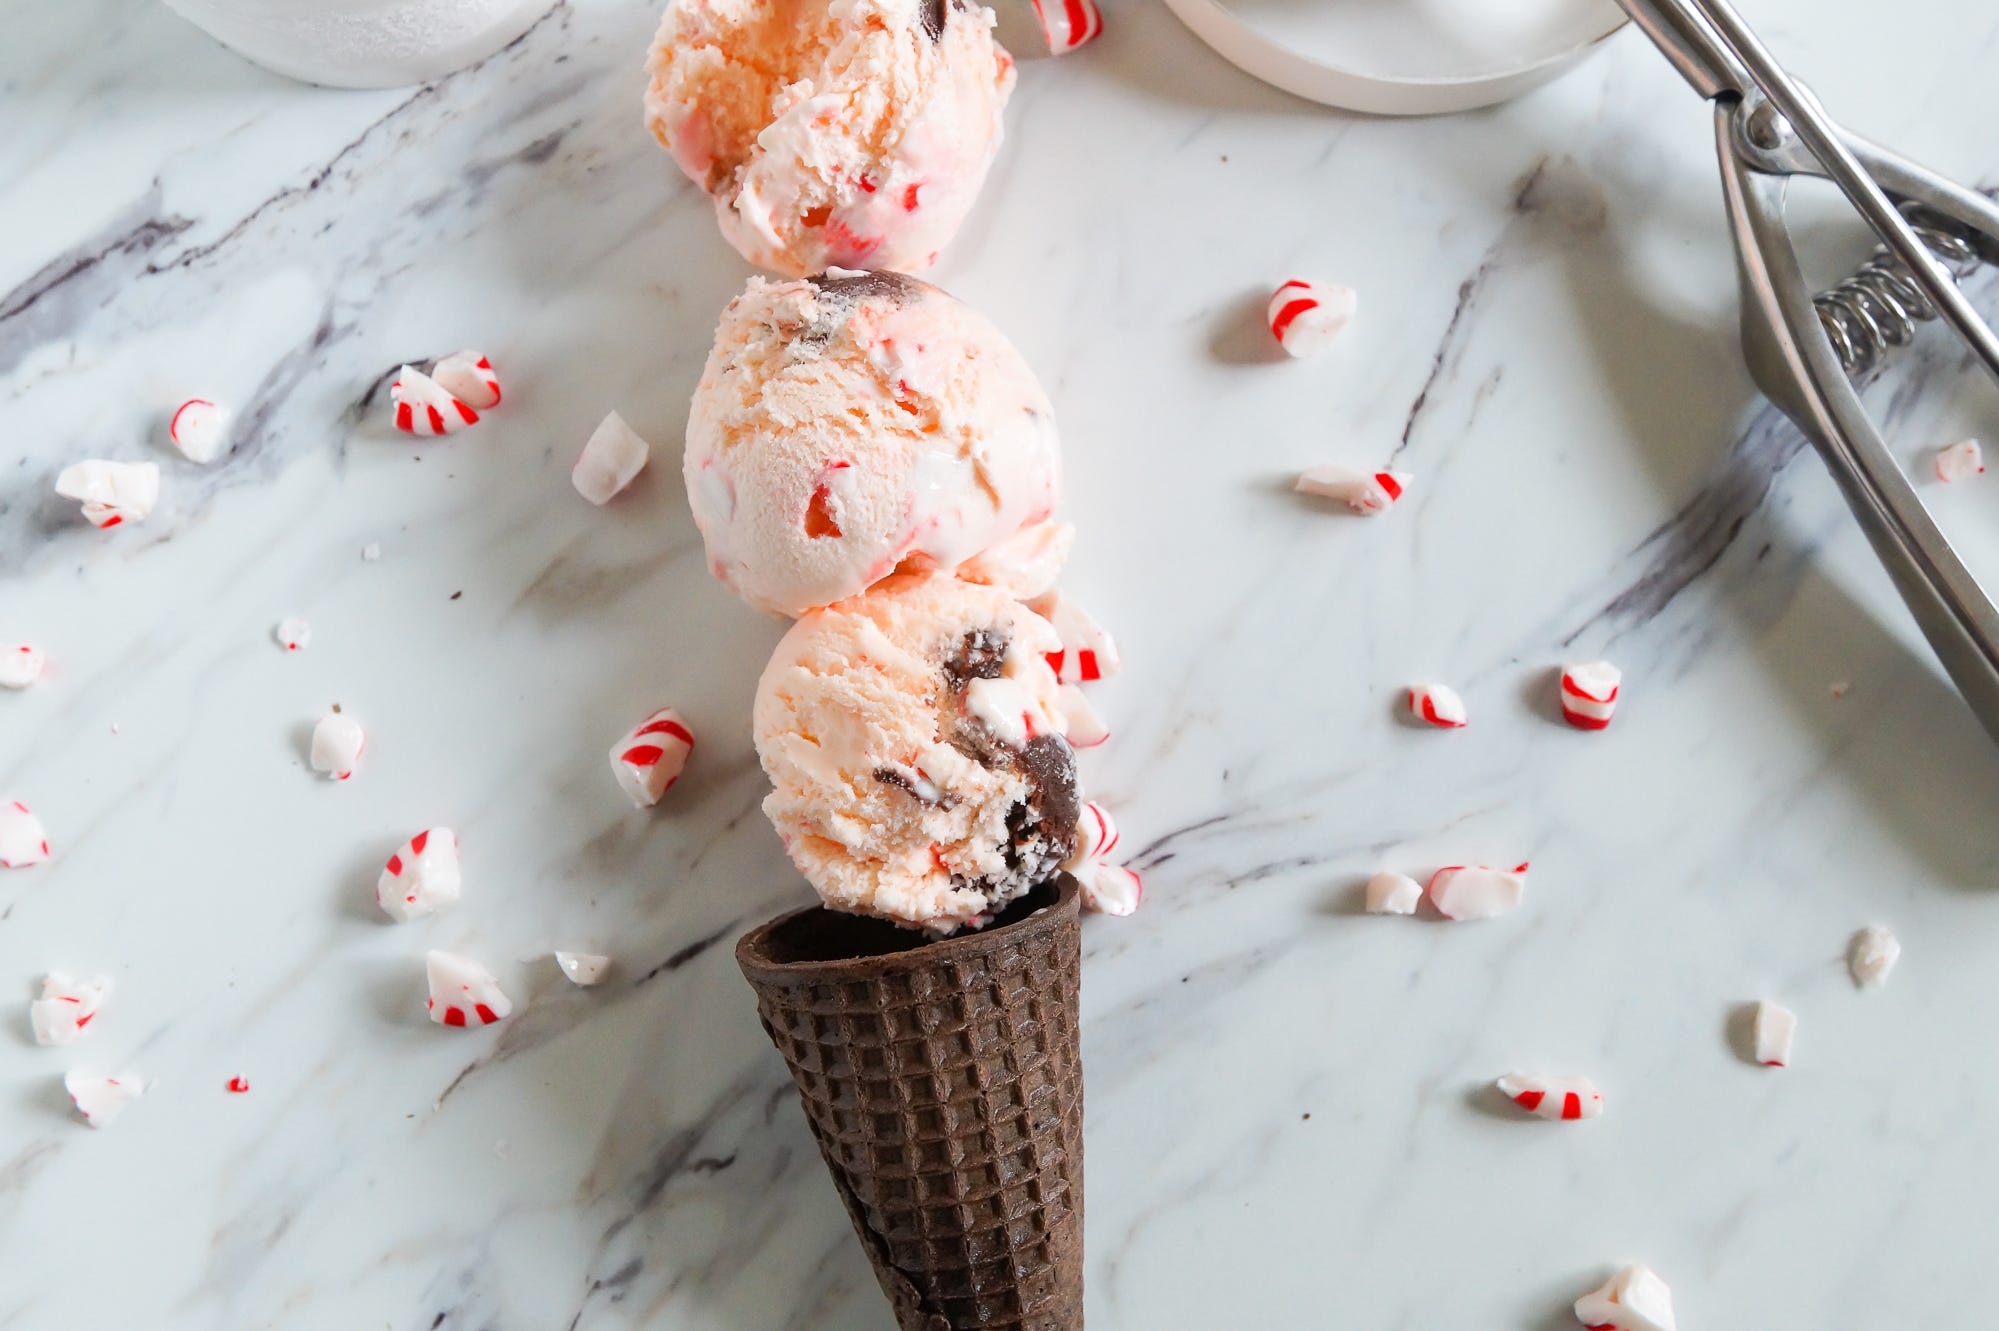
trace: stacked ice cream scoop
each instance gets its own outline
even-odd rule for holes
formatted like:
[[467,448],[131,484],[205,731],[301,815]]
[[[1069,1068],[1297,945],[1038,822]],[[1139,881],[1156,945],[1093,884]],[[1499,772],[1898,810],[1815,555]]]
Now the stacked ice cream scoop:
[[[823,1154],[903,1327],[1081,1327],[1081,1069],[1076,1040],[1079,885],[1069,874],[1105,841],[1078,835],[1083,807],[1070,735],[1102,737],[1074,682],[1116,666],[1108,641],[1072,642],[1045,616],[1073,533],[1054,519],[1062,471],[1051,405],[1032,372],[997,328],[943,291],[898,271],[928,264],[964,218],[996,152],[1015,68],[991,36],[992,12],[953,0],[673,0],[649,62],[648,125],[685,173],[713,197],[724,237],[749,259],[788,278],[754,278],[726,310],[691,408],[683,471],[712,572],[754,607],[796,619],[760,678],[752,722],[757,750],[774,787],[764,809],[823,904],[756,929],[737,948],[768,1031],[789,1062]],[[1072,656],[1088,650],[1095,668],[1063,674]]]

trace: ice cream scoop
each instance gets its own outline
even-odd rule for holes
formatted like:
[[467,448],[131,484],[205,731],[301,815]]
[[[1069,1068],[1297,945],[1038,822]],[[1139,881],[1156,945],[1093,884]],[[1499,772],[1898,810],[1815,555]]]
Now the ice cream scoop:
[[956,232],[977,194],[1004,134],[1002,111],[1015,79],[1014,63],[992,37],[993,12],[960,0],[670,0],[648,61],[646,124],[688,177],[712,195],[724,238],[754,264],[796,277],[832,266],[910,269],[927,266]]
[[1049,517],[1060,494],[1060,461],[1052,408],[1030,369],[1002,333],[983,317],[934,286],[898,274],[837,271],[830,275],[782,282],[757,278],[727,307],[690,411],[684,458],[685,481],[713,574],[755,607],[792,617],[853,595],[898,570],[950,569]]
[[780,642],[757,687],[753,725],[757,751],[774,788],[764,806],[793,860],[829,906],[946,934],[985,922],[1007,903],[1054,877],[1076,849],[1080,799],[1074,759],[1056,703],[1058,684],[1044,657],[1059,641],[1050,624],[998,589],[932,574],[897,576],[869,592],[804,616]]

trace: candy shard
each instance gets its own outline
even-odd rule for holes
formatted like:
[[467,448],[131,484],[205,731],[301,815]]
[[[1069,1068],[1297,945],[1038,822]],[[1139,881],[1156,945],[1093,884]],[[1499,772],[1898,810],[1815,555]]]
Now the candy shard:
[[20,802],[0,800],[0,866],[11,869],[27,867],[47,861],[51,856],[45,829],[39,818]]
[[34,685],[40,679],[46,664],[46,654],[39,648],[29,645],[0,646],[0,687],[24,690]]
[[36,1043],[43,1046],[67,1045],[82,1038],[89,1024],[108,998],[112,985],[108,977],[75,977],[59,971],[51,971],[44,976],[40,996],[30,1004],[31,1026]]
[[1414,915],[1423,894],[1423,887],[1412,878],[1392,871],[1384,871],[1374,875],[1366,884],[1365,901],[1367,912],[1377,914]]
[[1563,666],[1560,676],[1560,700],[1564,720],[1575,728],[1594,731],[1606,728],[1611,722],[1620,695],[1622,674],[1618,668],[1606,661]]
[[1447,918],[1455,920],[1485,919],[1506,913],[1518,907],[1524,896],[1525,865],[1510,871],[1483,866],[1452,866],[1441,869],[1432,876],[1426,889],[1433,906]]
[[618,412],[613,411],[606,415],[591,434],[572,469],[571,477],[574,488],[593,505],[602,506],[627,487],[648,462],[650,444],[630,428]]
[[273,633],[274,640],[285,650],[293,653],[301,651],[308,647],[311,641],[311,627],[308,621],[295,617],[285,619],[275,626]]
[[157,503],[159,492],[159,469],[155,463],[121,463],[102,460],[87,460],[71,465],[59,474],[54,487],[59,495],[80,501],[84,517],[98,528],[107,528],[130,522],[135,523],[147,517]]
[[328,712],[315,725],[311,738],[310,761],[313,770],[326,774],[334,780],[344,782],[352,777],[365,747],[365,735],[359,723],[341,712]]
[[1848,957],[1849,968],[1856,984],[1862,987],[1882,987],[1901,956],[1901,946],[1893,933],[1885,926],[1869,925],[1858,931],[1852,939]]
[[1083,908],[1089,912],[1123,917],[1133,914],[1141,904],[1143,895],[1142,881],[1138,873],[1126,867],[1092,860],[1073,872],[1082,889],[1081,898]]
[[1790,1010],[1766,1000],[1757,1003],[1754,1016],[1754,1051],[1756,1062],[1769,1067],[1786,1067],[1791,1059],[1796,1025],[1796,1014]]
[[1032,0],[1033,8],[1050,53],[1058,56],[1074,50],[1099,36],[1103,27],[1101,12],[1094,0]]
[[1072,747],[1078,749],[1094,747],[1106,741],[1110,736],[1110,730],[1082,690],[1074,685],[1062,685],[1058,690],[1056,704],[1064,723],[1064,735]]
[[398,371],[389,393],[397,429],[407,433],[422,435],[446,435],[478,422],[478,412],[428,376],[405,364]]
[[229,409],[207,399],[190,399],[179,406],[171,420],[169,430],[171,440],[185,457],[198,464],[208,464],[225,452],[229,441],[228,429],[233,417]]
[[1468,723],[1468,713],[1462,698],[1453,690],[1443,684],[1430,683],[1413,685],[1408,690],[1409,707],[1413,716],[1434,727],[1448,729],[1465,727]]
[[1119,834],[1111,814],[1099,803],[1087,802],[1077,820],[1075,853],[1064,863],[1063,868],[1073,873],[1093,860],[1102,859],[1112,852],[1119,842]]
[[1275,290],[1267,307],[1267,321],[1273,335],[1291,357],[1300,358],[1314,354],[1335,340],[1351,320],[1357,309],[1357,293],[1345,286],[1292,279]]
[[98,1077],[72,1071],[64,1076],[64,1085],[77,1110],[90,1126],[97,1128],[108,1126],[133,1102],[140,1098],[149,1087],[144,1078],[128,1072],[115,1077]]
[[1553,1077],[1519,1073],[1499,1077],[1495,1083],[1498,1089],[1521,1108],[1541,1118],[1558,1121],[1575,1121],[1596,1118],[1602,1114],[1603,1096],[1588,1078]]
[[1634,1264],[1625,1267],[1598,1289],[1576,1300],[1574,1310],[1576,1318],[1592,1331],[1676,1331],[1670,1288],[1658,1275],[1643,1265]]
[[477,962],[459,955],[439,950],[426,952],[426,971],[429,994],[427,1008],[430,1019],[440,1025],[460,1027],[491,1024],[510,1016],[512,1005],[493,975]]
[[556,951],[553,955],[564,975],[573,983],[584,988],[599,984],[605,977],[611,965],[611,958],[604,955],[562,951]]
[[1935,473],[1940,482],[1951,483],[1982,473],[1985,469],[1982,457],[1982,450],[1978,440],[1970,439],[1945,447],[1937,452],[1934,463]]
[[1353,513],[1369,516],[1384,514],[1401,496],[1412,478],[1408,474],[1388,471],[1365,473],[1335,463],[1307,469],[1298,476],[1293,488],[1299,493],[1337,500],[1344,503]]
[[1061,641],[1061,649],[1047,654],[1049,664],[1062,684],[1088,683],[1115,675],[1121,668],[1121,660],[1114,639],[1081,607],[1052,590],[1028,602],[1029,607],[1048,621],[1055,629]]
[[434,913],[461,900],[462,891],[461,869],[455,835],[450,828],[436,827],[416,834],[389,858],[378,880],[377,901],[383,911],[401,923]]
[[430,379],[448,394],[476,410],[484,410],[498,405],[502,397],[499,381],[488,359],[479,352],[466,350],[439,359],[430,370]]
[[691,731],[673,707],[658,708],[611,747],[609,759],[616,780],[638,808],[654,807],[682,773],[696,742]]

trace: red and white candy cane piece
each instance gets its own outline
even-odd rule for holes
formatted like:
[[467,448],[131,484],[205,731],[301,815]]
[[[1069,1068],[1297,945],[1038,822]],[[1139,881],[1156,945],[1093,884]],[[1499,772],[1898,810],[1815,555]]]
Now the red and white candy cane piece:
[[489,360],[479,352],[467,350],[454,353],[435,362],[429,373],[430,379],[447,393],[474,409],[485,410],[499,404],[503,398],[500,383]]
[[273,634],[274,639],[287,653],[297,653],[307,648],[311,641],[311,626],[305,619],[294,617],[283,620],[274,627]]
[[45,974],[39,997],[30,1004],[30,1021],[36,1044],[44,1046],[68,1045],[80,1039],[109,996],[113,982],[107,977],[76,977],[56,970]]
[[1553,1077],[1515,1072],[1499,1078],[1496,1083],[1498,1089],[1521,1108],[1541,1118],[1559,1121],[1577,1121],[1599,1117],[1603,1109],[1603,1096],[1588,1078]]
[[1641,1264],[1627,1265],[1602,1286],[1576,1300],[1574,1306],[1575,1317],[1590,1331],[1677,1331],[1669,1286],[1655,1273]]
[[14,646],[0,646],[0,686],[23,691],[39,681],[46,664],[45,654],[40,648],[23,644]]
[[1054,590],[1032,601],[1030,607],[1050,623],[1061,641],[1061,650],[1046,653],[1046,660],[1061,684],[1074,684],[1092,682],[1115,675],[1121,668],[1121,660],[1114,640],[1085,609]]
[[1423,894],[1423,887],[1414,879],[1396,872],[1385,871],[1375,874],[1367,883],[1365,891],[1365,908],[1370,914],[1414,915]]
[[1074,873],[1081,888],[1081,904],[1087,912],[1123,917],[1133,914],[1142,903],[1143,887],[1140,875],[1130,868],[1093,860]]
[[1076,49],[1100,35],[1104,23],[1095,0],[1031,0],[1050,54],[1060,55]]
[[1901,956],[1901,945],[1890,929],[1880,925],[1869,925],[1858,931],[1850,942],[1848,954],[1849,969],[1855,984],[1863,988],[1877,988],[1884,985]]
[[20,801],[0,801],[0,867],[12,869],[27,867],[47,861],[50,857],[50,849],[45,830],[39,818]]
[[115,1077],[99,1077],[72,1071],[64,1076],[65,1088],[77,1110],[91,1127],[100,1128],[108,1126],[132,1103],[141,1097],[149,1087],[146,1079],[128,1071]]
[[690,729],[674,708],[666,707],[654,711],[610,749],[610,765],[621,788],[639,808],[654,807],[680,776],[696,743]]
[[1098,803],[1089,801],[1084,807],[1077,821],[1077,849],[1065,867],[1073,867],[1094,859],[1101,859],[1109,855],[1119,843],[1119,834],[1114,821],[1108,810]]
[[1935,457],[1934,468],[1938,479],[1945,483],[1953,483],[1985,472],[1981,446],[1976,439],[1968,439],[1939,450]]
[[553,955],[564,976],[579,987],[590,987],[599,984],[607,975],[612,960],[609,956],[557,950]]
[[1268,304],[1267,319],[1272,334],[1291,357],[1300,358],[1313,354],[1330,344],[1349,323],[1357,308],[1357,294],[1349,287],[1294,279],[1278,287]]
[[390,390],[396,429],[418,435],[446,435],[478,422],[480,416],[471,406],[413,367],[407,365],[400,367]]
[[1791,1060],[1797,1020],[1795,1012],[1767,1000],[1758,1002],[1755,1009],[1753,1023],[1754,1052],[1757,1063],[1769,1067],[1786,1067]]
[[332,711],[322,716],[315,725],[310,742],[310,762],[314,771],[322,773],[336,781],[346,782],[353,776],[365,747],[365,735],[360,725],[352,718],[338,711]]
[[1063,685],[1058,689],[1056,705],[1066,723],[1065,736],[1073,749],[1094,747],[1107,741],[1111,733],[1107,725],[1080,688],[1074,685]]
[[1529,866],[1523,863],[1511,871],[1482,866],[1451,866],[1438,870],[1429,881],[1426,891],[1433,905],[1444,917],[1454,920],[1484,919],[1504,914],[1518,907],[1524,896],[1524,876]]
[[157,504],[160,486],[158,465],[152,463],[121,463],[102,460],[86,460],[64,469],[58,476],[55,486],[58,495],[80,501],[84,518],[100,529],[143,521]]
[[1400,498],[1412,478],[1408,474],[1388,471],[1363,473],[1336,463],[1307,469],[1298,476],[1294,487],[1297,492],[1342,502],[1354,513],[1365,516],[1377,516],[1387,511]]
[[512,1004],[493,975],[477,962],[460,955],[433,949],[426,954],[426,973],[429,992],[427,1008],[430,1019],[437,1024],[456,1027],[494,1024],[511,1014]]
[[1574,728],[1598,732],[1608,727],[1613,717],[1621,687],[1621,670],[1606,661],[1563,666],[1560,676],[1560,701],[1564,720]]
[[227,408],[207,399],[190,399],[180,405],[172,417],[169,428],[170,438],[180,452],[189,460],[198,464],[206,464],[213,461],[226,450],[232,414]]
[[377,901],[383,911],[401,923],[429,915],[462,899],[462,879],[456,837],[450,828],[438,827],[417,833],[388,859],[378,879]]
[[1435,683],[1410,685],[1408,692],[1409,709],[1412,715],[1431,726],[1446,729],[1462,728],[1468,724],[1468,713],[1462,698],[1447,686]]
[[602,506],[625,489],[648,463],[650,444],[630,428],[618,412],[612,411],[600,422],[587,441],[572,469],[571,477],[574,488],[593,505]]

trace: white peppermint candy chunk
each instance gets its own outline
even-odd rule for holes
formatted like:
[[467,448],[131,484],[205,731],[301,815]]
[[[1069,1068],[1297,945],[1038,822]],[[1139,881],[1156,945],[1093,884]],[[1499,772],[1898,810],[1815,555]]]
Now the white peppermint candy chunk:
[[72,1071],[64,1076],[64,1085],[75,1107],[91,1127],[100,1128],[108,1126],[133,1102],[140,1098],[149,1087],[144,1078],[129,1072],[113,1077],[99,1077]]
[[1520,1073],[1500,1077],[1496,1083],[1498,1089],[1521,1108],[1541,1118],[1559,1121],[1576,1121],[1599,1117],[1603,1109],[1603,1096],[1588,1078],[1554,1077]]
[[1095,747],[1109,739],[1111,731],[1080,688],[1074,685],[1061,685],[1057,693],[1056,704],[1065,722],[1064,734],[1072,747],[1077,749]]
[[422,435],[447,435],[479,421],[478,412],[428,376],[406,364],[400,368],[390,390],[396,428],[406,433]]
[[617,742],[610,751],[610,763],[618,783],[638,808],[654,807],[682,773],[695,744],[691,730],[672,707],[658,709]]
[[365,734],[357,722],[345,714],[335,711],[323,715],[315,725],[311,738],[310,762],[313,769],[338,781],[347,781],[352,777],[365,747]]
[[467,350],[454,353],[435,362],[430,371],[430,379],[447,393],[472,408],[482,411],[498,405],[502,398],[499,380],[489,360],[479,352]]
[[958,565],[956,576],[965,581],[997,587],[1025,603],[1050,591],[1073,546],[1075,532],[1071,523],[1046,521],[1029,526]]
[[1870,925],[1855,933],[1849,951],[1849,967],[1855,983],[1863,987],[1879,987],[1885,984],[1890,973],[1899,960],[1902,949],[1894,934],[1885,926]]
[[1294,279],[1278,287],[1268,304],[1267,319],[1272,333],[1290,356],[1298,358],[1313,354],[1330,344],[1345,328],[1357,310],[1357,294],[1349,287]]
[[1365,893],[1365,908],[1370,914],[1414,915],[1423,894],[1423,888],[1416,880],[1400,873],[1385,871],[1375,874],[1367,883]]
[[576,985],[586,987],[597,985],[604,979],[611,965],[611,958],[603,955],[562,951],[555,951],[554,957],[565,976]]
[[1032,601],[1030,608],[1050,622],[1061,642],[1061,649],[1046,654],[1046,660],[1061,684],[1074,684],[1092,682],[1115,675],[1122,666],[1114,640],[1084,609],[1054,590]]
[[158,466],[153,463],[121,463],[102,460],[87,460],[70,466],[59,474],[55,487],[58,494],[81,502],[83,516],[98,528],[109,528],[128,522],[136,523],[147,517],[157,503],[160,487]]
[[50,850],[45,830],[39,818],[20,802],[0,800],[0,866],[11,869],[27,867],[47,861],[50,857]]
[[1077,837],[1076,850],[1063,867],[1072,872],[1090,861],[1105,858],[1119,842],[1119,833],[1109,811],[1096,802],[1087,802],[1077,821]]
[[625,489],[647,464],[650,451],[649,442],[633,431],[618,412],[612,410],[599,424],[591,434],[573,467],[571,477],[574,488],[593,505],[602,506]]
[[1073,872],[1081,888],[1081,904],[1087,912],[1123,917],[1133,914],[1141,904],[1143,893],[1142,882],[1137,872],[1126,867],[1093,860]]
[[1065,54],[1089,42],[1102,33],[1103,20],[1095,0],[1032,0],[1034,11],[1051,55]]
[[462,886],[458,849],[454,833],[449,828],[437,827],[418,833],[389,858],[378,880],[377,899],[382,910],[401,923],[434,913],[461,900]]
[[1450,866],[1436,872],[1429,881],[1427,892],[1433,905],[1445,917],[1454,920],[1484,919],[1507,913],[1520,905],[1524,895],[1526,863],[1511,871],[1482,866]]
[[1959,442],[1939,450],[1934,461],[1935,474],[1941,482],[1952,483],[1984,472],[1981,446],[1976,439]]
[[1643,1265],[1635,1264],[1624,1268],[1598,1289],[1576,1300],[1574,1307],[1575,1317],[1590,1331],[1676,1331],[1670,1288],[1658,1275]]
[[378,562],[381,557],[381,545],[377,542],[368,542],[362,547],[361,556],[364,562]]
[[1448,686],[1435,683],[1410,685],[1408,692],[1409,706],[1412,715],[1434,727],[1448,729],[1465,727],[1468,723],[1468,713],[1462,698]]
[[1795,1013],[1768,1000],[1757,1003],[1754,1016],[1754,1052],[1756,1061],[1764,1066],[1785,1068],[1791,1059],[1797,1019]]
[[1575,728],[1594,731],[1605,729],[1611,722],[1620,693],[1622,673],[1617,667],[1605,661],[1563,666],[1560,676],[1560,702],[1565,721]]
[[494,976],[477,962],[453,953],[434,950],[426,953],[426,970],[429,993],[427,1008],[431,1021],[442,1025],[459,1027],[492,1024],[508,1016],[513,1007]]
[[1412,478],[1408,474],[1388,471],[1365,473],[1337,464],[1329,464],[1306,470],[1298,476],[1294,487],[1297,492],[1341,501],[1355,514],[1374,516],[1386,512],[1401,496]]
[[228,433],[233,414],[227,408],[207,399],[191,399],[181,404],[171,419],[169,431],[172,442],[185,457],[198,464],[211,463],[226,450],[229,440]]
[[89,1024],[108,998],[113,982],[107,977],[75,977],[59,971],[51,971],[43,978],[40,996],[30,1004],[30,1021],[36,1044],[44,1046],[69,1045],[82,1038]]
[[274,640],[287,652],[294,653],[304,650],[310,645],[312,633],[310,624],[302,618],[287,618],[276,625],[273,631]]
[[23,690],[32,686],[40,679],[46,664],[45,653],[39,648],[26,644],[13,646],[0,646],[0,687]]

